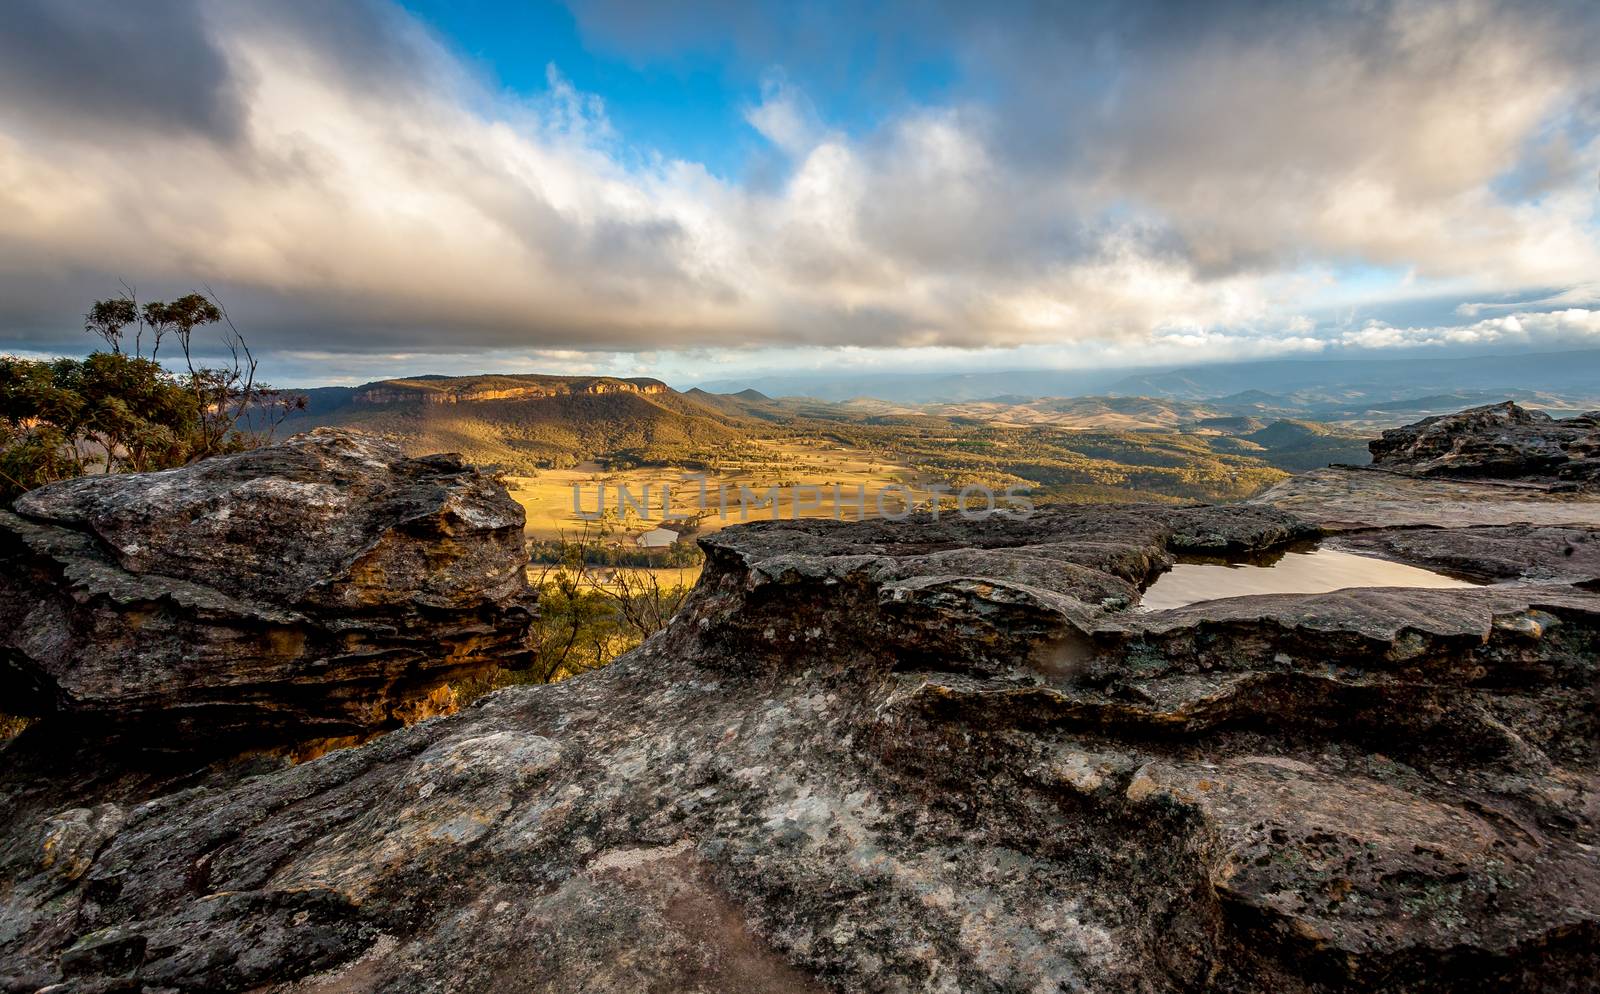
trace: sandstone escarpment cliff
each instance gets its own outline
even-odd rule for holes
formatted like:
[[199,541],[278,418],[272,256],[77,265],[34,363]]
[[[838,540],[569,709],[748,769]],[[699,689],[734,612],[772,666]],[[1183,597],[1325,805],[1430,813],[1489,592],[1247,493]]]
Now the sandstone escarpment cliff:
[[625,393],[648,395],[666,394],[671,390],[664,382],[649,378],[575,377],[506,374],[502,375],[386,380],[360,388],[353,396],[354,403],[367,406],[415,403],[441,405],[502,400],[517,400],[572,396],[600,396]]
[[[1234,507],[1083,507],[1016,518],[760,523],[707,537],[705,576],[671,627],[610,668],[557,684],[503,690],[469,708],[300,765],[126,777],[93,787],[54,771],[34,729],[7,748],[0,836],[0,990],[92,991],[1581,991],[1600,970],[1599,565],[1593,524],[1518,524],[1529,502],[1557,513],[1593,505],[1517,487],[1523,503],[1498,504],[1478,491],[1474,514],[1394,531],[1376,523],[1391,508],[1415,518],[1428,499],[1363,499],[1354,482],[1336,517],[1318,518],[1304,490]],[[1439,556],[1491,585],[1456,590],[1366,589],[1237,597],[1162,611],[1140,611],[1141,588],[1181,556],[1242,554],[1336,532],[1348,546],[1411,562]],[[1442,483],[1352,470],[1394,486]]]

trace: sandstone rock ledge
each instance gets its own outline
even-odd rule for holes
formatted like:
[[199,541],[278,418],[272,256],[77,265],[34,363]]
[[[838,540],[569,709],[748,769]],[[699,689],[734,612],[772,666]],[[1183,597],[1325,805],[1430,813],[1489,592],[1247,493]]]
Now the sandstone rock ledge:
[[187,786],[88,790],[44,776],[29,734],[7,749],[0,843],[0,990],[105,991],[947,991],[1588,991],[1600,967],[1600,758],[1596,700],[1600,595],[1563,579],[1444,591],[1377,589],[1239,598],[1162,612],[1134,611],[1140,586],[1179,554],[1271,548],[1316,530],[1276,507],[1086,508],[1016,520],[762,523],[713,535],[700,587],[671,627],[613,666],[560,684],[503,690],[470,708],[292,768],[191,776]]
[[0,686],[7,692],[5,710],[50,713],[135,732],[144,744],[344,736],[390,726],[449,681],[501,664],[514,665],[525,653],[534,600],[526,582],[522,508],[497,483],[450,455],[406,460],[395,445],[361,433],[320,429],[278,445],[159,473],[81,478],[32,491],[0,516]]

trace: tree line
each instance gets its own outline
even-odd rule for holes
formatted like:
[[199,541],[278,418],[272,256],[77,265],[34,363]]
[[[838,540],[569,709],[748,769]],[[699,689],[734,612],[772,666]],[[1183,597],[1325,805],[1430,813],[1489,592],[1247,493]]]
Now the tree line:
[[[92,303],[84,317],[84,330],[103,344],[85,358],[32,359],[0,355],[0,504],[40,485],[91,473],[143,472],[180,466],[208,456],[240,451],[262,442],[289,412],[304,408],[304,398],[288,395],[259,380],[255,356],[214,293],[190,293],[173,300],[140,302],[130,286],[119,295]],[[221,326],[220,345],[227,361],[208,365],[198,357],[194,333],[209,326]],[[160,357],[163,344],[168,346],[166,363]]]

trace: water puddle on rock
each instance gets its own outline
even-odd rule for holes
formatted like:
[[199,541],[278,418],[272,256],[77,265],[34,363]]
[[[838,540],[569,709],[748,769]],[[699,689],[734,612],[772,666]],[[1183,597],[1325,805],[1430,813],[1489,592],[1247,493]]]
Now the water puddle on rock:
[[1479,584],[1425,569],[1368,556],[1313,546],[1284,549],[1242,560],[1204,559],[1181,560],[1173,568],[1157,577],[1143,593],[1140,608],[1148,611],[1169,609],[1199,602],[1239,596],[1274,593],[1315,594],[1356,587],[1400,587],[1442,589],[1468,588]]

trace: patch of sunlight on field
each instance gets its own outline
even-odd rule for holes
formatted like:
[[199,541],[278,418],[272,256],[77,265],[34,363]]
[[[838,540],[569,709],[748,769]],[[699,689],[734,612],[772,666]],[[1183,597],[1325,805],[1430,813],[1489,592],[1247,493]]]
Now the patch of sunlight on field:
[[[611,472],[594,463],[527,476],[507,477],[512,496],[527,509],[527,534],[534,539],[574,538],[598,526],[573,513],[573,489],[577,486],[582,510],[593,513],[600,483],[606,484],[606,509],[616,511],[618,488],[625,486],[635,499],[642,498],[646,485],[650,488],[649,510],[641,516],[628,506],[610,538],[621,539],[662,523],[661,496],[664,486],[670,494],[670,517],[693,517],[704,514],[699,532],[709,532],[742,521],[737,493],[729,491],[725,517],[718,501],[718,487],[746,487],[760,496],[771,486],[781,488],[775,515],[786,519],[796,516],[793,487],[814,486],[823,490],[815,507],[803,498],[797,516],[807,518],[844,516],[847,520],[878,516],[877,496],[891,485],[907,486],[916,502],[928,499],[910,467],[866,451],[823,442],[756,440],[762,454],[754,458],[731,458],[705,474],[675,467],[649,467]],[[774,518],[774,507],[756,507],[752,501],[744,521]],[[896,514],[902,506],[895,490],[884,496],[884,510]],[[853,503],[859,487],[866,488],[863,508]],[[832,487],[839,485],[844,499],[836,504]],[[700,479],[706,480],[704,508]]]

